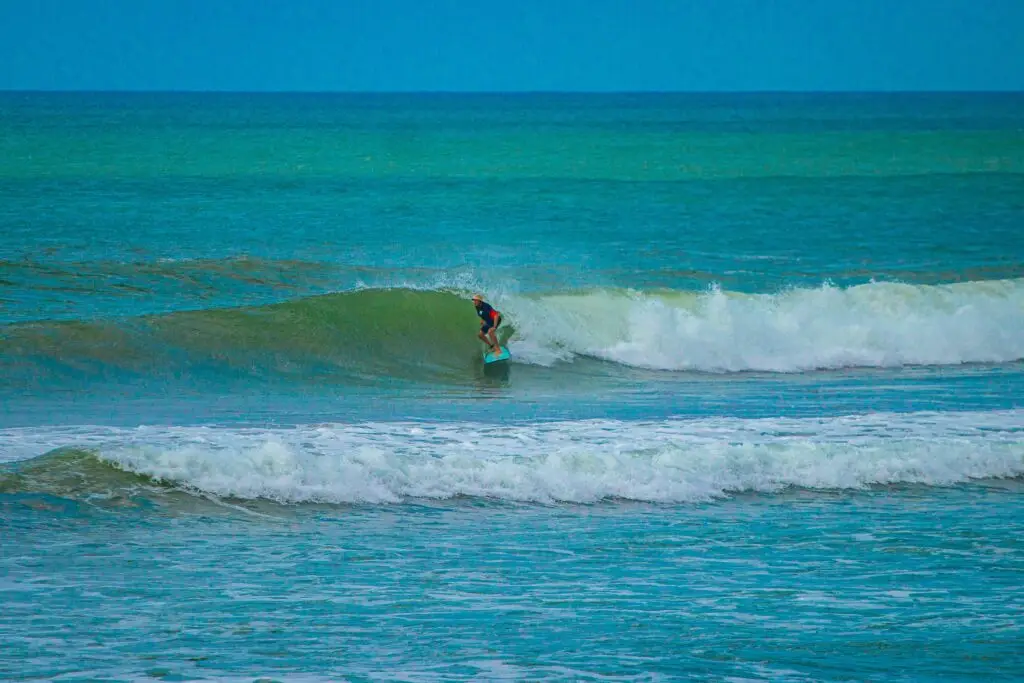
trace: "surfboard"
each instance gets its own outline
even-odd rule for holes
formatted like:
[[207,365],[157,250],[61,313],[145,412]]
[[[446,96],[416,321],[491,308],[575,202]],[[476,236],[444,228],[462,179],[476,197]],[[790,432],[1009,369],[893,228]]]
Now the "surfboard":
[[510,358],[510,352],[507,346],[502,346],[500,352],[496,354],[489,350],[485,351],[483,357],[486,364],[509,360]]

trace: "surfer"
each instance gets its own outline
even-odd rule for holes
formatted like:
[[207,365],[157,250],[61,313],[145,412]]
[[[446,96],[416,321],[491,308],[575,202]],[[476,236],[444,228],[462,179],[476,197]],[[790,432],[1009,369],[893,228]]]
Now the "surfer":
[[491,306],[483,300],[482,295],[476,294],[472,298],[477,314],[482,320],[480,331],[478,337],[490,346],[493,351],[500,354],[501,350],[496,335],[496,329],[500,326],[502,319],[501,314]]

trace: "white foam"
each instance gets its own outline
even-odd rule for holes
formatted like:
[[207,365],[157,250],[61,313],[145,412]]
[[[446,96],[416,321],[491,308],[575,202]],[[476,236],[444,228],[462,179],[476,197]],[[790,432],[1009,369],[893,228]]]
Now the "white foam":
[[745,295],[713,289],[700,295],[675,292],[647,293],[617,290],[591,290],[574,295],[500,296],[496,303],[516,329],[515,356],[521,361],[545,365],[583,355],[645,368],[718,372],[753,371],[796,372],[815,369],[849,367],[884,367],[1014,361],[1024,358],[1024,280],[1001,280],[936,286],[878,283],[842,288],[826,285],[816,289],[794,289],[776,294]]
[[703,501],[744,491],[772,492],[790,486],[817,489],[854,489],[874,484],[903,483],[945,485],[981,478],[1024,476],[1024,410],[998,412],[885,414],[833,418],[744,420],[719,418],[641,422],[603,420],[499,425],[470,423],[374,423],[269,429],[146,427],[135,429],[89,428],[54,430],[3,430],[0,441],[26,452],[33,445],[37,453],[60,446],[85,446],[121,468],[219,496],[272,499],[283,502],[398,502],[413,498],[442,499],[461,496],[540,502],[590,502],[613,498],[667,502]]

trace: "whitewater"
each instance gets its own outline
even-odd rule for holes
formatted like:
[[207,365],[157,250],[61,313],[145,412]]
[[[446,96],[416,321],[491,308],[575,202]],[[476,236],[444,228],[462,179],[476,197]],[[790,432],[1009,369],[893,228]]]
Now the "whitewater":
[[122,496],[144,483],[157,483],[194,493],[237,499],[265,499],[281,503],[397,503],[414,499],[474,498],[543,503],[628,500],[667,503],[692,503],[745,493],[772,493],[791,487],[811,489],[860,489],[871,485],[910,484],[945,486],[977,480],[1024,476],[1024,412],[1016,410],[980,413],[930,413],[880,414],[819,419],[707,419],[658,421],[576,421],[493,425],[468,423],[384,423],[307,425],[284,429],[173,428],[141,427],[134,429],[83,427],[49,430],[3,430],[1,460],[16,460],[47,452],[28,472],[29,480],[42,487],[50,474],[68,470],[64,460],[85,454],[122,471],[142,475],[145,479],[111,485],[110,474],[98,469],[75,483],[74,495],[95,501],[105,496]]
[[845,288],[827,285],[814,289],[793,289],[775,294],[739,294],[715,288],[705,293],[604,291],[508,300],[511,323],[522,330],[522,358],[541,364],[582,354],[637,367],[714,372],[764,371],[789,372],[829,368],[1003,362],[1024,358],[1024,279],[934,286],[893,283],[872,283]]

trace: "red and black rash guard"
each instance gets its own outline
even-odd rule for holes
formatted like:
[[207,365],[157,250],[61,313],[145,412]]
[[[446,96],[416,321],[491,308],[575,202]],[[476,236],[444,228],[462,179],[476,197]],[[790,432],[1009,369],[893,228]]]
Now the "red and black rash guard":
[[487,303],[481,301],[476,306],[477,315],[481,318],[483,327],[489,328],[496,325],[500,317],[500,313]]

